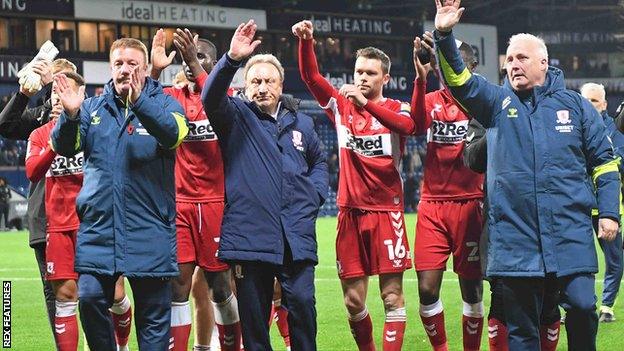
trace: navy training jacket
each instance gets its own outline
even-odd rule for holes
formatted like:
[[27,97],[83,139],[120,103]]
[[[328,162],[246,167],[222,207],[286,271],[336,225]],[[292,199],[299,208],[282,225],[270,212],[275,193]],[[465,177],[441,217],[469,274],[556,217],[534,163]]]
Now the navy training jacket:
[[77,272],[108,275],[122,273],[128,277],[165,277],[178,275],[175,222],[176,215],[174,173],[175,149],[188,133],[188,124],[178,101],[163,93],[162,86],[156,81],[148,78],[139,98],[134,105],[127,104],[115,94],[112,80],[107,84],[103,95],[87,99],[83,102],[77,120],[72,120],[62,113],[52,133],[52,141],[56,152],[64,156],[71,156],[82,150],[84,154],[84,177],[83,186],[76,201],[77,210],[81,223],[77,238],[75,266]]
[[223,219],[218,258],[225,261],[257,261],[279,265],[283,264],[287,244],[290,249],[294,261],[318,261],[315,224],[319,208],[324,201],[328,188],[328,176],[326,160],[319,138],[315,131],[312,118],[297,111],[298,102],[283,95],[277,120],[261,111],[255,103],[238,97],[228,97],[226,93],[235,73],[242,64],[229,58],[226,53],[219,61],[209,76],[202,93],[204,108],[218,137],[223,155],[225,172],[226,206]]
[[[487,174],[489,241],[487,276],[542,277],[548,272],[563,276],[579,273],[595,273],[598,269],[590,209],[597,203],[600,217],[607,217],[619,221],[619,194],[620,182],[618,168],[619,159],[615,157],[605,124],[593,106],[576,92],[566,89],[562,71],[553,67],[548,68],[544,85],[536,87],[526,96],[517,95],[507,80],[504,86],[493,85],[480,76],[469,72],[464,65],[452,34],[442,36],[436,31],[436,45],[442,74],[453,95],[487,130]],[[592,178],[597,189],[594,195]]]

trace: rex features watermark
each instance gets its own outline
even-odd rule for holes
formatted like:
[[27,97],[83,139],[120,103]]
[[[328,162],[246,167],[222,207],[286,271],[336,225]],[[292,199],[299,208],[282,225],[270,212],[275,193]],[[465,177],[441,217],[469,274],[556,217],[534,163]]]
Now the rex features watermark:
[[11,281],[3,281],[2,286],[3,291],[2,298],[2,314],[3,318],[2,329],[3,339],[2,348],[11,348]]

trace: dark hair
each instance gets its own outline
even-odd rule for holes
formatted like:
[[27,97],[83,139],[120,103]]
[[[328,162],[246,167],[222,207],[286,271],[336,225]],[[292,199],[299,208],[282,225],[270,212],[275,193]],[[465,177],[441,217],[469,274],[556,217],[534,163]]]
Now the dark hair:
[[209,49],[209,51],[208,56],[214,61],[216,61],[217,57],[217,49],[214,43],[207,39],[201,38],[199,38],[198,41],[208,45]]
[[374,47],[366,47],[357,50],[356,54],[356,58],[363,57],[371,59],[376,59],[380,61],[383,74],[388,74],[390,70],[391,64],[390,59],[386,53],[379,49]]
[[79,74],[74,72],[67,72],[63,73],[67,78],[72,80],[75,81],[78,86],[82,86],[85,85],[85,81],[83,77]]

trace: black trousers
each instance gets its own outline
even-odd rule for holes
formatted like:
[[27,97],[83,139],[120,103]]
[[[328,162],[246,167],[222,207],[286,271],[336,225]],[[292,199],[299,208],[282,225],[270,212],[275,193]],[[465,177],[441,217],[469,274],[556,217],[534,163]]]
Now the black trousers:
[[237,292],[238,305],[245,351],[264,351],[271,350],[268,322],[273,294],[274,277],[278,279],[282,288],[282,304],[288,311],[288,324],[290,332],[291,347],[292,351],[315,351],[317,330],[315,300],[314,273],[314,264],[310,262],[301,262],[282,265],[254,262],[238,262],[233,265]]
[[558,284],[560,295],[560,304],[567,312],[565,325],[567,333],[568,345],[568,351],[596,351],[596,337],[598,326],[598,318],[596,311],[595,279],[593,274],[577,274],[558,278],[550,273],[545,278],[505,277],[500,278],[505,315],[507,321],[509,349],[511,351],[540,350],[540,336],[539,332],[540,318],[544,302],[546,286],[552,284]]
[[54,324],[55,312],[55,295],[51,283],[45,279],[46,265],[46,253],[45,255],[46,242],[36,244],[32,245],[34,251],[38,266],[43,287],[43,292],[45,300],[46,307],[51,330],[53,336],[55,332]]

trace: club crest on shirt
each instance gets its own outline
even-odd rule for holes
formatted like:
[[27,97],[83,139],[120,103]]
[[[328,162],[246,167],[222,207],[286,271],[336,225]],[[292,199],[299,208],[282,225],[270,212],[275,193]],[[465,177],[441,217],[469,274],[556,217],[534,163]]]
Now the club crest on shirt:
[[46,271],[49,274],[54,274],[54,262],[47,262]]
[[376,118],[372,117],[371,131],[372,130],[379,130],[383,128],[383,126]]
[[292,138],[293,146],[299,151],[305,151],[303,144],[303,141],[302,134],[300,131],[294,130],[292,132]]
[[571,123],[571,121],[568,110],[559,110],[556,112],[557,118],[556,122],[560,124],[567,124]]
[[557,125],[555,126],[555,130],[561,133],[569,133],[573,131],[574,127],[568,110],[558,110],[556,113],[556,119]]

